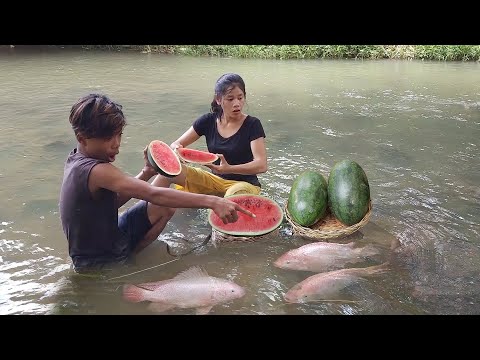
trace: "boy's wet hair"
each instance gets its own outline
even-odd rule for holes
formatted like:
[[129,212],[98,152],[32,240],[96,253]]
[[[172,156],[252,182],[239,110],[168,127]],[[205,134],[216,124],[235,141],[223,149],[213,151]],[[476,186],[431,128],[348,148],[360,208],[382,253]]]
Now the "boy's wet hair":
[[221,119],[222,113],[223,111],[221,107],[216,101],[217,97],[226,95],[231,89],[238,86],[242,91],[246,98],[246,93],[244,80],[242,79],[240,75],[233,73],[226,73],[220,77],[217,81],[215,85],[214,94],[214,98],[211,104],[211,112],[216,114],[219,119]]
[[102,138],[107,139],[117,134],[121,133],[126,124],[126,120],[122,111],[122,106],[110,100],[107,96],[99,94],[88,94],[77,101],[71,108],[69,120],[76,135],[81,135],[87,138]]

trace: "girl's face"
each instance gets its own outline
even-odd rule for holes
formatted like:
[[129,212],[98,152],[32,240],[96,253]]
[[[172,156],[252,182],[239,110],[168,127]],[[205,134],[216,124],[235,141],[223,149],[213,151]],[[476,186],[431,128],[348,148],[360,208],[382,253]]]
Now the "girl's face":
[[228,90],[226,94],[220,97],[217,97],[216,101],[222,108],[225,116],[234,117],[240,116],[242,114],[242,110],[245,103],[245,96],[242,90],[237,86],[236,86]]

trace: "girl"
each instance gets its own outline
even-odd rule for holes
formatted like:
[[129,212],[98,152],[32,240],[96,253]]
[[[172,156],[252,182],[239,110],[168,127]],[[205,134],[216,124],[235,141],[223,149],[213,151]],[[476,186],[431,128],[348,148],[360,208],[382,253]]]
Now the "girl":
[[221,76],[216,82],[213,100],[211,104],[211,112],[203,115],[196,119],[193,124],[184,134],[171,144],[171,148],[187,147],[205,135],[208,151],[219,156],[218,164],[207,165],[213,172],[199,168],[183,165],[181,174],[173,178],[169,178],[158,175],[165,187],[176,183],[176,189],[188,192],[224,196],[243,193],[259,194],[262,187],[256,175],[267,171],[266,151],[264,139],[265,133],[260,120],[243,112],[246,96],[245,83],[238,74],[228,73]]

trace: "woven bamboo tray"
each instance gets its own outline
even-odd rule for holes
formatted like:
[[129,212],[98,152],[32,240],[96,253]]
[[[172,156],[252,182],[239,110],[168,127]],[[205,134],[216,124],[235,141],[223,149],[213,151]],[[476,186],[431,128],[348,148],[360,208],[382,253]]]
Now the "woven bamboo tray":
[[369,205],[369,209],[361,221],[356,224],[349,226],[343,224],[335,218],[327,207],[327,214],[325,217],[309,227],[304,227],[295,223],[288,212],[288,201],[285,205],[284,212],[285,210],[285,217],[292,227],[293,234],[296,234],[320,241],[329,240],[352,234],[368,223],[370,219],[372,211],[372,204],[370,199]]
[[212,242],[219,243],[251,243],[265,239],[272,235],[279,235],[279,226],[278,228],[266,234],[261,235],[257,236],[235,236],[223,233],[213,228],[212,229]]

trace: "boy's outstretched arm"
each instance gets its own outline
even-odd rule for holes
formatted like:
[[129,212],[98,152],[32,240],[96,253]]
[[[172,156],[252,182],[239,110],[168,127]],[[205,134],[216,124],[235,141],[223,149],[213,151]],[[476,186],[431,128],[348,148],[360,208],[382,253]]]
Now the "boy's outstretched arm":
[[[143,151],[144,165],[141,171],[135,178],[139,179],[140,180],[148,182],[151,178],[157,175],[157,173],[151,165],[148,160],[147,154],[147,150],[148,146],[146,147],[145,147]],[[131,199],[131,196],[126,195],[121,193],[117,193],[118,199],[118,208],[119,208]]]
[[138,179],[125,174],[110,163],[100,163],[93,167],[90,174],[89,181],[89,188],[92,193],[101,188],[104,188],[127,197],[145,200],[159,206],[178,208],[207,208],[211,209],[221,218],[224,223],[235,222],[238,218],[237,210],[250,216],[254,216],[251,212],[242,208],[237,204],[227,199],[215,196],[209,195],[189,193],[168,188],[157,187]]

